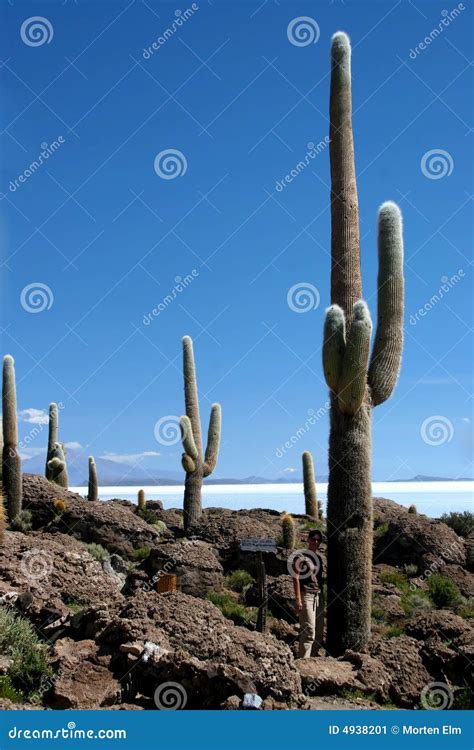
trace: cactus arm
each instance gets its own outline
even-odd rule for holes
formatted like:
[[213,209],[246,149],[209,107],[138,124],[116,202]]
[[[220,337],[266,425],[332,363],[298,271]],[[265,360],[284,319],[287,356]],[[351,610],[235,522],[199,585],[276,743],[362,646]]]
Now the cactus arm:
[[367,373],[372,325],[369,311],[367,305],[362,299],[355,303],[353,311],[353,320],[348,334],[338,394],[340,408],[343,414],[353,415],[358,411],[363,401],[366,390]]
[[198,450],[196,445],[190,418],[187,416],[182,416],[180,419],[180,425],[182,442],[185,453],[189,455],[194,460],[198,460],[199,456]]
[[216,403],[212,405],[208,433],[208,437],[204,463],[203,468],[203,476],[206,477],[210,475],[214,470],[218,460],[221,432],[221,408],[219,404]]
[[48,468],[51,474],[51,481],[66,489],[68,488],[68,478],[66,461],[63,449],[60,443],[56,443],[55,445],[53,457],[48,462]]
[[186,414],[191,423],[195,446],[199,456],[202,456],[202,446],[201,427],[196,373],[192,339],[188,336],[183,337],[183,369],[185,397],[185,408]]
[[339,32],[332,37],[331,56],[330,120],[331,207],[331,302],[340,305],[344,311],[348,326],[352,315],[354,303],[362,297],[362,289],[360,264],[359,218],[352,126],[351,63],[351,48],[349,39],[345,33]]
[[404,297],[402,215],[397,205],[391,202],[386,202],[380,207],[378,222],[378,293],[377,326],[369,370],[368,378],[373,405],[378,405],[389,398],[394,388],[399,373],[403,341],[403,319]]
[[314,467],[312,455],[308,450],[302,453],[303,477],[305,504],[305,513],[311,517],[315,518],[319,518]]
[[323,368],[326,381],[329,388],[336,394],[342,369],[342,364],[345,348],[345,318],[343,310],[337,305],[332,305],[327,309],[324,327],[323,340]]

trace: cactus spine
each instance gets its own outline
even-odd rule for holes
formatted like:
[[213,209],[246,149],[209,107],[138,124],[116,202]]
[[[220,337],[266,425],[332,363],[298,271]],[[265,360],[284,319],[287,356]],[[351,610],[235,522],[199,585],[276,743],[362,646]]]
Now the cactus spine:
[[138,490],[138,507],[139,511],[143,512],[146,511],[146,502],[145,493],[143,489]]
[[295,548],[296,544],[296,533],[294,520],[292,516],[288,513],[284,513],[281,520],[282,525],[282,529],[283,545],[286,549],[291,550]]
[[192,528],[198,523],[202,513],[201,495],[203,479],[210,475],[214,470],[218,459],[221,431],[221,406],[216,403],[212,405],[208,432],[207,448],[203,457],[200,417],[197,384],[192,339],[186,335],[183,339],[183,367],[186,415],[181,418],[180,423],[183,447],[182,464],[186,474],[184,500],[184,528],[186,533],[191,532]]
[[98,484],[97,469],[94,458],[91,455],[88,460],[89,475],[88,482],[88,501],[98,501]]
[[18,440],[17,423],[16,390],[14,360],[10,355],[5,355],[3,362],[3,380],[2,399],[3,421],[3,449],[2,453],[3,483],[7,506],[7,513],[10,523],[22,510],[22,489],[21,460],[17,448]]
[[351,76],[351,52],[349,38],[339,31],[333,38],[331,56],[330,129],[331,197],[331,306],[327,311],[324,329],[323,366],[326,381],[331,392],[328,503],[328,650],[334,655],[342,654],[346,649],[363,650],[370,637],[372,540],[373,517],[371,486],[371,409],[390,397],[398,376],[402,349],[404,292],[402,222],[399,208],[393,203],[384,203],[378,212],[378,310],[377,325],[370,363],[369,353],[372,324],[367,306],[362,300],[358,208],[352,127]]
[[63,445],[57,442],[49,460],[47,466],[51,482],[55,483],[66,489],[68,488],[68,479],[65,455]]
[[58,407],[56,403],[52,402],[49,407],[48,442],[45,471],[45,478],[52,482],[52,471],[48,463],[55,457],[55,447],[58,440],[58,424],[59,418],[58,411]]
[[305,514],[313,518],[318,519],[319,515],[314,468],[312,455],[308,450],[302,453],[303,475],[303,479],[305,502]]

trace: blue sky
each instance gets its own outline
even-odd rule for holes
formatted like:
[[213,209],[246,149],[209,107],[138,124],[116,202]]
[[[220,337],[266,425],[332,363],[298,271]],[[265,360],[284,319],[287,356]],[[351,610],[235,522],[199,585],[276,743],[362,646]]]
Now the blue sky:
[[[176,5],[165,2],[25,2],[1,0],[1,171],[3,350],[15,356],[23,454],[32,456],[44,447],[46,430],[30,435],[51,400],[61,401],[61,438],[85,451],[162,471],[180,471],[180,445],[171,437],[175,418],[182,413],[181,337],[188,333],[194,340],[205,429],[212,401],[220,401],[223,411],[223,442],[215,477],[288,476],[299,471],[301,451],[312,449],[318,476],[326,474],[328,421],[321,357],[323,315],[329,301],[330,242],[328,134],[329,48],[332,33],[345,29],[352,39],[354,124],[360,208],[364,294],[376,318],[376,208],[386,199],[398,201],[404,213],[406,253],[406,337],[400,382],[392,399],[374,411],[374,479],[406,478],[418,474],[471,477],[472,278],[470,265],[472,200],[471,59],[472,6],[467,3],[447,24],[444,11],[458,7],[434,2],[205,2],[182,5],[180,26]],[[153,167],[158,153],[178,150],[177,175]],[[289,291],[296,285],[310,286],[310,309],[302,312]],[[276,186],[308,154],[308,143],[322,144],[293,181]],[[289,23],[309,16],[309,37],[291,37]],[[29,174],[25,172],[45,146],[50,145],[51,156]],[[445,24],[424,49],[418,46],[445,18]],[[41,15],[39,37],[24,22]],[[143,53],[170,29],[158,49]],[[425,316],[415,314],[429,302]]]

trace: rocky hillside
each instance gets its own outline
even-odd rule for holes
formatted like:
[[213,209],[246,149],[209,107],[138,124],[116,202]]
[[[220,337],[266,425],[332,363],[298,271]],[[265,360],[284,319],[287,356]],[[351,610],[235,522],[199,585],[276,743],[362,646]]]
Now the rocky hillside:
[[[141,517],[134,505],[122,500],[90,503],[36,475],[25,475],[22,525],[15,531],[7,531],[0,549],[0,707],[152,709],[167,707],[195,709],[286,708],[419,708],[438,701],[441,707],[467,708],[474,660],[473,612],[474,574],[466,560],[466,542],[445,524],[410,512],[390,501],[376,498],[373,595],[373,638],[367,653],[347,652],[338,660],[326,655],[302,662],[296,658],[297,628],[286,551],[265,554],[268,582],[268,634],[259,634],[255,627],[257,607],[254,554],[240,551],[239,540],[246,537],[281,537],[280,513],[265,510],[233,511],[214,508],[205,510],[198,534],[191,539],[184,538],[180,510],[164,510],[159,502],[150,502]],[[157,593],[155,583],[163,572],[177,573],[180,588],[177,592]],[[296,517],[302,546],[310,523],[305,516]]]

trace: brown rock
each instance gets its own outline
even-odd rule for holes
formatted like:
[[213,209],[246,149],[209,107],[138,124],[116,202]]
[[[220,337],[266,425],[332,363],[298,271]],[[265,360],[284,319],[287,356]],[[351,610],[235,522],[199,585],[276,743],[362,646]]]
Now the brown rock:
[[151,578],[161,572],[174,573],[178,576],[178,587],[182,592],[198,597],[205,597],[208,591],[212,590],[219,591],[223,586],[223,569],[212,546],[204,541],[182,539],[174,542],[169,542],[155,547],[146,562],[146,569]]
[[110,655],[101,655],[97,646],[92,640],[74,641],[67,637],[56,642],[54,648],[53,666],[56,672],[56,676],[51,690],[46,697],[47,703],[52,707],[58,709],[89,709],[116,704],[120,699],[121,693],[120,684],[113,676],[108,667],[111,659]]
[[407,708],[411,708],[419,705],[421,691],[428,683],[432,682],[432,678],[424,665],[420,652],[421,644],[414,639],[405,635],[401,635],[387,640],[379,640],[368,645],[370,654],[382,663],[390,676],[390,695],[397,704]]

